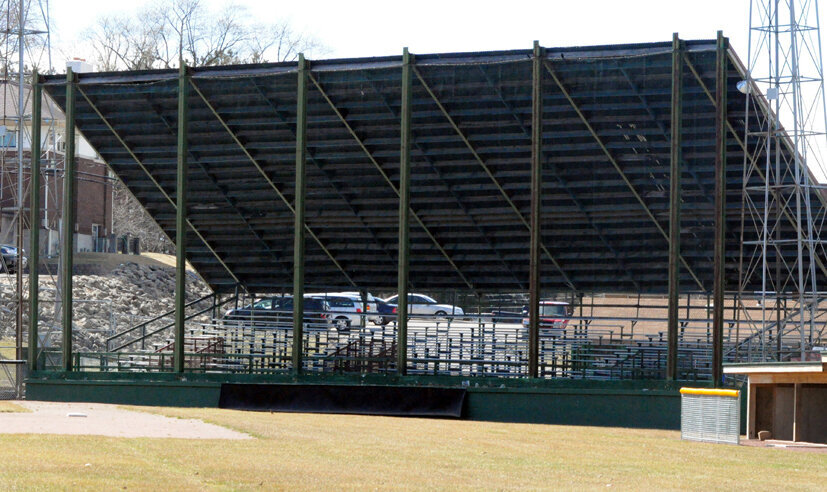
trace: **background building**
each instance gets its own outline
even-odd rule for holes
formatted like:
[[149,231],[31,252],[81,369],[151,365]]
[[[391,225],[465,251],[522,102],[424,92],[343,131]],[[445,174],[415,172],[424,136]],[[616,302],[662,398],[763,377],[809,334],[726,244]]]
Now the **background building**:
[[[24,210],[27,206],[30,178],[28,174],[31,143],[31,90],[29,86],[25,87],[25,108],[22,135],[17,115],[18,84],[13,80],[2,80],[0,84],[0,151],[0,244],[17,244],[16,209],[17,177],[18,173],[17,138],[23,138],[24,174],[23,178],[24,200]],[[77,177],[76,221],[74,243],[77,251],[108,251],[112,231],[112,181],[105,163],[84,138],[79,135],[76,140],[78,170]],[[42,103],[44,117],[41,128],[43,156],[42,161],[43,176],[41,180],[41,202],[43,209],[40,219],[41,235],[41,253],[54,255],[58,250],[60,217],[60,204],[62,199],[65,138],[65,119],[63,113],[44,95]],[[24,233],[24,247],[29,250],[28,233]]]

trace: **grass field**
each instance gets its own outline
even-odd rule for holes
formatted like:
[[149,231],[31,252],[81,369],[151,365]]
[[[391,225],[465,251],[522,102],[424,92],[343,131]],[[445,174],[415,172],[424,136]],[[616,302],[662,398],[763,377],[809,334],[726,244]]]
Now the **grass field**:
[[358,416],[266,413],[251,413],[214,409],[147,409],[153,412],[180,418],[198,418],[252,434],[258,439],[235,441],[168,439],[130,439],[82,436],[0,435],[0,489],[122,490],[301,489],[446,489],[450,490],[619,488],[624,489],[822,489],[827,481],[827,454],[682,442],[677,432],[666,431],[514,424]]

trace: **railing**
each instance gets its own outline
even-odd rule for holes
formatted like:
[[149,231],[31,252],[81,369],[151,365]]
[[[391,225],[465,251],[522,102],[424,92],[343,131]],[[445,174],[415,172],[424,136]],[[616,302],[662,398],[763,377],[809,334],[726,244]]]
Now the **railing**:
[[396,344],[395,340],[388,341],[383,339],[367,338],[361,337],[337,349],[326,359],[330,362],[326,368],[328,372],[349,373],[384,373],[395,370]]
[[[773,321],[756,330],[724,351],[724,357],[740,361],[754,361],[765,360],[775,354],[774,359],[781,361],[790,359],[801,354],[801,338],[799,332],[801,323],[795,321],[800,315],[800,310],[797,302],[792,306],[784,309],[784,315],[780,322],[782,329],[778,329],[779,321]],[[823,332],[827,323],[827,310],[819,306],[823,298],[813,300],[808,298],[804,308],[805,315],[810,316],[812,308],[816,313],[812,319],[814,325],[821,325],[819,333]],[[820,336],[815,340],[807,340],[810,346],[805,345],[805,351],[820,340]],[[771,307],[769,311],[775,311]]]
[[[638,302],[634,316],[595,316],[578,307],[580,314],[562,317],[561,321],[541,327],[539,341],[539,376],[543,378],[616,379],[652,379],[665,377],[667,347],[665,309],[661,306],[648,306]],[[499,305],[488,314],[464,314],[460,316],[434,316],[412,315],[408,323],[407,372],[413,375],[446,375],[476,377],[526,377],[528,373],[528,328],[523,325],[516,306]],[[268,374],[286,373],[292,370],[293,327],[292,310],[261,315],[255,310],[235,319],[215,319],[197,318],[215,307],[200,308],[197,303],[208,301],[208,296],[189,303],[185,354],[187,371]],[[302,369],[307,372],[385,373],[396,371],[396,323],[374,324],[376,313],[324,312],[305,312],[302,346]],[[174,341],[167,331],[173,325],[162,315],[130,328],[117,336],[139,333],[139,337],[116,344],[108,352],[77,354],[78,368],[85,367],[89,370],[170,371]],[[678,378],[689,380],[710,380],[712,372],[712,325],[707,304],[681,308],[678,337]],[[740,347],[746,347],[756,339],[752,331],[737,339],[737,318],[726,317],[723,344],[726,362],[732,362]],[[337,326],[333,321],[346,315],[350,321],[347,326]],[[236,299],[231,298],[215,306],[221,306]],[[139,341],[145,350],[137,350]]]
[[[150,338],[174,327],[174,321],[168,322],[169,318],[174,314],[174,309],[131,327],[106,339],[107,352],[116,352],[132,346],[137,343],[142,343],[142,348],[145,348],[146,341]],[[218,294],[212,293],[185,304],[185,309],[198,305],[206,301],[212,301],[208,306],[186,316],[185,321],[191,320],[208,312],[213,311],[213,319],[217,311],[225,305],[235,301],[237,297],[233,296],[218,302]],[[137,331],[140,333],[137,337],[131,340],[115,345],[115,341]],[[164,322],[161,327],[153,329],[148,328],[151,324]]]

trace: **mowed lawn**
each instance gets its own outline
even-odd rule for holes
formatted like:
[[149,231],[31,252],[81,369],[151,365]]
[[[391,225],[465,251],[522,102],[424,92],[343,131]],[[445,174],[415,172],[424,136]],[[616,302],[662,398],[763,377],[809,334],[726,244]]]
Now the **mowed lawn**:
[[492,490],[499,489],[763,489],[823,489],[827,481],[827,454],[685,442],[679,440],[679,432],[667,431],[493,423],[447,420],[356,416],[244,412],[214,409],[150,409],[145,410],[182,418],[198,418],[252,434],[257,439],[231,441],[175,439],[130,439],[82,436],[0,435],[0,490],[30,489],[165,490],[261,489],[299,490],[394,489]]

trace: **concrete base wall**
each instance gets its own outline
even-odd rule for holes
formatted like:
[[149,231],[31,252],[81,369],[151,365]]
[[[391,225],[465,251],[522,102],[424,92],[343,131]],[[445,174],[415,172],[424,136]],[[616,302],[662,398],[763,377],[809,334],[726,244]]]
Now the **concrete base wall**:
[[680,427],[680,384],[672,384],[662,381],[617,382],[561,381],[472,380],[457,378],[334,377],[270,378],[265,379],[249,376],[187,374],[183,381],[170,374],[137,377],[133,375],[93,374],[64,376],[37,373],[27,381],[26,399],[53,401],[82,401],[140,405],[196,407],[217,407],[222,382],[275,382],[297,384],[360,384],[364,385],[462,387],[468,389],[463,418],[488,421],[674,429]]

